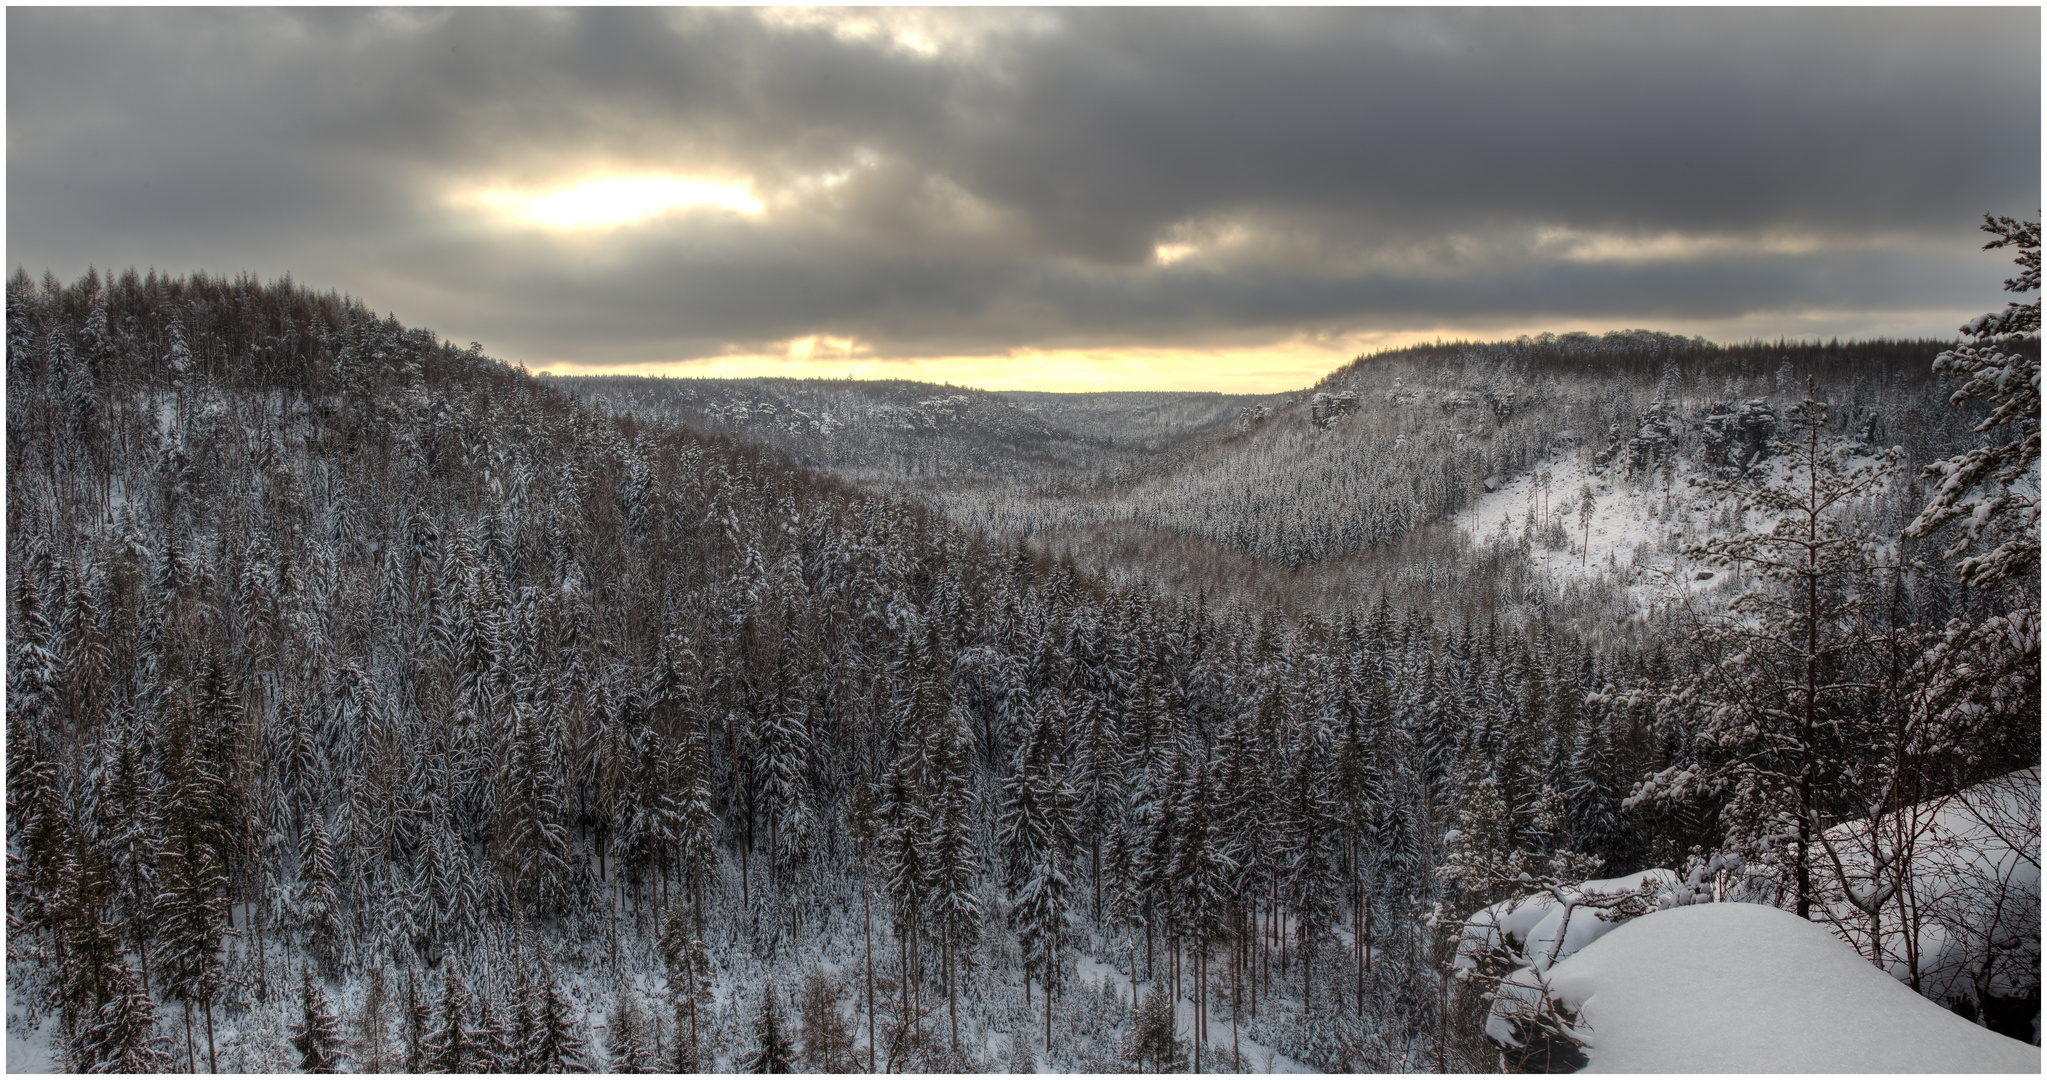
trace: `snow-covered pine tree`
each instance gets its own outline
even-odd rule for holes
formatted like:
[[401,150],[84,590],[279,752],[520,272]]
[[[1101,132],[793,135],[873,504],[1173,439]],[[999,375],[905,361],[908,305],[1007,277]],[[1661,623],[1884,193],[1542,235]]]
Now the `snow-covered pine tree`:
[[96,807],[100,820],[97,830],[107,851],[112,889],[112,908],[126,938],[138,957],[145,991],[149,988],[151,947],[154,936],[155,901],[161,892],[156,860],[163,846],[161,815],[153,758],[153,727],[143,716],[131,716],[120,726],[119,745],[105,792]]
[[460,975],[457,962],[450,957],[444,975],[444,992],[439,1008],[439,1019],[428,1047],[428,1058],[433,1071],[448,1073],[475,1071],[477,1063],[477,1047],[474,1031],[469,1027],[468,1014],[471,1000],[467,985]]
[[[2010,300],[2004,310],[1980,316],[1960,328],[1965,342],[1937,356],[1933,369],[1963,381],[1950,398],[1953,405],[1983,398],[1990,410],[1974,429],[1978,434],[2000,433],[2001,441],[1932,463],[1924,475],[1941,480],[1924,509],[1905,531],[1907,536],[1926,537],[1950,522],[1963,522],[1961,534],[1948,551],[1949,558],[1960,557],[1971,545],[1990,544],[1982,553],[1961,557],[1954,567],[1961,579],[1978,588],[2005,581],[2037,582],[2040,553],[2040,515],[2037,467],[2041,452],[2040,354],[2041,302],[2037,295],[2029,304]],[[1984,249],[2017,248],[2020,273],[2004,282],[2005,291],[2022,294],[2041,289],[2041,251],[2039,222],[1987,215],[1982,230],[1996,237]]]
[[710,988],[712,970],[707,948],[696,932],[697,915],[682,897],[676,897],[663,915],[659,947],[666,973],[669,996],[676,1024],[676,1048],[673,1065],[676,1072],[696,1072],[701,1070],[701,1010],[714,1000]]
[[225,963],[220,944],[229,931],[229,879],[220,853],[219,800],[222,781],[210,754],[205,751],[194,710],[173,702],[165,756],[165,845],[158,857],[164,888],[156,903],[159,941],[157,963],[163,991],[184,1005],[190,1052],[190,1007],[199,1005],[206,1019],[209,1062],[215,1061],[212,1008],[225,983]]
[[1068,870],[1073,842],[1074,808],[1079,798],[1066,783],[1064,770],[1056,756],[1062,739],[1057,699],[1036,711],[1016,755],[1015,770],[1005,782],[996,840],[1003,857],[1004,887],[1010,897],[1010,923],[1019,936],[1028,996],[1028,980],[1037,977],[1044,989],[1047,1050],[1051,1039],[1051,1004],[1057,989],[1070,886]]
[[402,1043],[404,1072],[417,1074],[427,1072],[431,1067],[432,1038],[430,1034],[431,1007],[418,993],[416,978],[408,971],[402,1007],[403,1026]]
[[[754,729],[758,755],[760,805],[769,826],[770,871],[780,881],[780,869],[800,857],[812,817],[807,787],[811,755],[811,739],[807,717],[807,691],[799,642],[785,639],[783,650],[793,653],[777,669],[768,718]],[[795,616],[785,609],[783,619],[793,624]]]
[[974,876],[979,863],[977,818],[974,791],[973,737],[966,711],[956,701],[946,713],[944,726],[936,735],[940,739],[931,790],[932,818],[926,861],[929,868],[928,918],[941,950],[942,973],[946,984],[953,1053],[959,1053],[957,994],[958,968],[968,957],[967,949],[978,939],[982,908],[974,892]]
[[385,1068],[389,1019],[387,1012],[389,1006],[386,970],[382,963],[374,963],[365,971],[362,997],[355,1014],[352,1057],[368,1072],[380,1072]]
[[1282,868],[1281,894],[1295,919],[1295,935],[1299,946],[1304,1008],[1312,1002],[1312,972],[1319,942],[1328,932],[1334,909],[1331,898],[1335,866],[1332,849],[1337,823],[1336,808],[1329,795],[1327,745],[1310,733],[1305,735],[1292,754],[1294,761],[1285,787],[1280,858]]
[[621,987],[609,1016],[605,1044],[608,1072],[637,1074],[656,1072],[657,1067],[648,1018],[637,993],[628,987]]
[[1131,1031],[1125,1036],[1124,1057],[1134,1065],[1139,1072],[1161,1073],[1182,1071],[1186,1066],[1186,1042],[1176,1038],[1175,1004],[1168,994],[1153,987],[1146,993],[1143,1003],[1134,1014]]
[[322,814],[316,809],[308,812],[301,842],[301,856],[297,894],[298,913],[308,949],[323,976],[331,974],[337,965],[344,931],[341,923],[333,851],[326,834]]
[[153,1003],[132,969],[122,960],[103,970],[99,991],[102,998],[94,1012],[77,1023],[67,1055],[70,1070],[85,1073],[160,1073],[173,1071],[176,1059],[166,1046],[169,1040],[156,1034],[157,1014]]
[[1194,1048],[1197,1058],[1205,1041],[1209,982],[1208,961],[1213,948],[1228,941],[1230,885],[1236,869],[1222,850],[1223,840],[1212,813],[1217,794],[1209,778],[1207,762],[1198,762],[1184,789],[1177,818],[1180,836],[1175,845],[1173,910],[1172,921],[1178,935],[1188,946],[1193,967]]
[[506,771],[499,788],[506,793],[499,803],[505,819],[500,824],[503,848],[512,864],[514,902],[551,910],[561,901],[567,885],[569,840],[559,785],[555,735],[543,722],[540,706],[515,699],[512,705],[513,730]]
[[333,1073],[339,1071],[342,1059],[341,1044],[336,1018],[329,1004],[324,990],[316,979],[313,967],[308,965],[302,969],[301,1016],[292,1030],[291,1044],[300,1054],[300,1070],[309,1073]]
[[498,1013],[494,994],[486,989],[477,995],[477,1019],[473,1034],[475,1046],[474,1071],[482,1073],[512,1072],[519,1063],[518,1053],[505,1018]]
[[785,1019],[774,988],[771,984],[766,990],[760,1009],[753,1023],[754,1048],[741,1064],[750,1073],[787,1073],[792,1071],[794,1054]]
[[582,1058],[584,1043],[577,1031],[582,1025],[559,986],[549,965],[543,961],[535,973],[530,993],[535,1006],[532,1034],[527,1049],[527,1071],[552,1074],[588,1072]]

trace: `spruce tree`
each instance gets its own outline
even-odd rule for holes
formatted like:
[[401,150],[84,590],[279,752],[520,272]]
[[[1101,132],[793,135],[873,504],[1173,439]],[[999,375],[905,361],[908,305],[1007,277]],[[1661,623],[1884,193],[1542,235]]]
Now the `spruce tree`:
[[341,1043],[336,1020],[323,990],[316,980],[312,966],[308,965],[302,972],[302,1004],[300,1021],[293,1027],[291,1044],[301,1055],[300,1070],[309,1073],[338,1073],[341,1060]]
[[323,975],[333,971],[338,961],[343,932],[336,887],[337,880],[334,855],[319,810],[312,810],[306,816],[302,840],[298,890],[298,909],[308,948]]
[[544,963],[538,972],[532,994],[537,1006],[528,1058],[529,1071],[544,1073],[579,1073],[589,1071],[582,1060],[583,1042],[576,1031],[581,1025],[556,982],[550,969]]
[[403,1003],[403,1055],[404,1071],[415,1074],[431,1071],[432,1038],[430,1034],[431,1016],[430,1006],[418,994],[416,979],[408,972]]
[[157,1014],[153,1003],[134,973],[123,961],[108,973],[101,986],[102,1000],[95,1011],[76,1026],[66,1060],[70,1070],[85,1073],[160,1073],[173,1071],[176,1059],[167,1047],[169,1040],[156,1034]]
[[929,889],[929,919],[941,947],[941,963],[946,984],[953,1050],[958,1053],[957,979],[968,948],[977,940],[982,909],[973,892],[973,876],[978,863],[970,729],[963,709],[955,705],[943,730],[931,795],[934,814],[928,843]]
[[1010,923],[1019,935],[1026,980],[1036,977],[1045,991],[1046,1046],[1050,1046],[1051,1006],[1061,968],[1060,951],[1066,920],[1070,881],[1067,870],[1073,844],[1074,807],[1078,800],[1055,757],[1060,735],[1053,708],[1038,709],[1018,751],[1016,768],[1003,787],[1004,802],[997,824],[997,842],[1004,859],[1004,886],[1010,897]]
[[455,962],[450,958],[446,972],[439,1021],[427,1051],[432,1071],[447,1073],[477,1071],[477,1042],[467,1020],[470,998],[466,985],[457,971]]
[[605,1043],[608,1071],[615,1073],[650,1073],[656,1071],[656,1063],[647,1016],[636,993],[629,988],[621,988],[610,1014]]
[[793,1049],[784,1016],[773,987],[769,985],[753,1024],[755,1047],[742,1064],[745,1070],[752,1073],[787,1073],[792,1071]]
[[514,1072],[520,1063],[512,1033],[504,1019],[498,1014],[493,994],[486,992],[478,995],[477,1021],[473,1032],[475,1045],[474,1071],[482,1073]]
[[697,1072],[701,1064],[701,1009],[714,1000],[710,988],[712,971],[707,947],[695,932],[693,911],[681,897],[677,897],[662,918],[662,931],[659,943],[676,1024],[675,1072]]

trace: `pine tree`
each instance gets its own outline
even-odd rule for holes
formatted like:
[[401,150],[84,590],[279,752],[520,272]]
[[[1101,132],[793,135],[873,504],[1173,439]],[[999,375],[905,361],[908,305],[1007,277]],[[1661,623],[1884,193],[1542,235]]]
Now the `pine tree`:
[[100,989],[104,999],[93,1014],[77,1026],[67,1058],[72,1071],[87,1073],[160,1073],[174,1070],[175,1057],[167,1048],[168,1039],[156,1035],[157,1016],[153,1002],[140,984],[134,971],[123,962],[107,973]]
[[513,1072],[519,1064],[519,1056],[510,1030],[497,1012],[492,993],[483,993],[478,996],[477,1022],[474,1031],[475,1050],[474,1071],[482,1073]]
[[555,732],[543,723],[540,706],[513,700],[514,724],[505,785],[506,795],[500,804],[507,812],[500,836],[514,864],[515,902],[538,905],[542,910],[553,910],[563,899],[568,877],[568,832],[561,819],[565,816],[559,788]]
[[211,828],[196,806],[196,790],[205,779],[203,772],[198,779],[186,779],[180,796],[174,797],[166,847],[159,859],[166,867],[165,890],[155,903],[158,914],[158,966],[165,991],[189,1007],[198,1003],[206,1017],[210,1062],[213,1058],[212,1006],[225,982],[225,964],[220,941],[227,933],[229,880],[215,845],[206,838]]
[[548,967],[542,964],[531,992],[536,1004],[532,1038],[528,1053],[528,1071],[553,1074],[587,1072],[581,1058],[584,1043],[576,1033],[578,1022]]
[[[1978,588],[2002,581],[2037,582],[2040,551],[2040,513],[2037,483],[2029,487],[2021,481],[2041,453],[2040,354],[2041,302],[2037,296],[2029,303],[2009,302],[2004,310],[1981,316],[1960,328],[1968,342],[1938,355],[1933,369],[1964,380],[1950,400],[1954,404],[1984,398],[1990,411],[1973,429],[1979,435],[2002,430],[2005,441],[1932,463],[1924,474],[1941,482],[1905,534],[1924,538],[1950,522],[1963,522],[1961,534],[1948,551],[1949,558],[1959,557],[1973,544],[1991,541],[1989,550],[1960,559],[1954,569],[1963,580]],[[2039,223],[1986,215],[1982,230],[1997,237],[1983,246],[1988,250],[2015,246],[2020,273],[2003,284],[2006,291],[2023,294],[2040,290],[2041,252]]]
[[769,985],[753,1025],[755,1048],[743,1061],[743,1068],[750,1073],[787,1073],[792,1071],[793,1050],[782,1012],[773,987]]
[[955,704],[948,714],[937,759],[932,793],[933,818],[926,860],[929,869],[929,920],[941,947],[941,963],[946,984],[953,1050],[958,1053],[957,970],[978,935],[981,907],[973,892],[973,877],[978,861],[972,770],[971,734],[964,710]]
[[333,971],[338,961],[343,932],[337,896],[334,857],[320,813],[315,809],[307,814],[301,849],[298,895],[298,908],[308,947],[323,975]]
[[448,1073],[476,1071],[477,1059],[477,1044],[472,1030],[466,1026],[470,997],[467,987],[457,971],[455,962],[450,958],[446,973],[438,1027],[427,1049],[430,1066],[434,1071]]
[[1176,1025],[1173,1000],[1165,993],[1154,987],[1146,993],[1143,1003],[1133,1018],[1132,1029],[1125,1042],[1124,1057],[1135,1065],[1138,1071],[1160,1073],[1182,1071],[1186,1065],[1186,1041],[1176,1038]]
[[408,973],[403,1004],[403,1052],[405,1072],[417,1074],[429,1071],[431,1066],[432,1043],[430,1034],[431,1014],[429,1005],[418,995],[416,981],[412,975]]
[[388,1005],[386,968],[380,963],[370,966],[365,975],[363,997],[356,1014],[353,1058],[368,1072],[384,1071],[388,1019],[386,1012]]
[[323,990],[315,979],[313,968],[309,965],[302,970],[302,1006],[300,1022],[293,1027],[291,1043],[301,1054],[300,1070],[310,1073],[338,1073],[341,1060],[340,1039],[336,1020]]
[[1038,710],[1018,751],[1016,769],[1004,784],[1002,813],[997,823],[997,843],[1004,855],[1004,885],[1011,902],[1010,923],[1018,931],[1026,980],[1036,977],[1044,988],[1047,1049],[1050,1045],[1051,1003],[1061,968],[1060,955],[1070,884],[1067,869],[1073,844],[1073,816],[1078,797],[1066,783],[1055,755],[1061,738],[1054,707]]
[[656,1071],[656,1064],[645,1012],[636,993],[628,988],[621,988],[609,1018],[605,1046],[609,1071],[615,1073],[650,1073]]
[[149,986],[151,945],[155,936],[155,902],[162,890],[156,861],[164,843],[157,786],[149,761],[152,752],[148,724],[133,719],[121,727],[120,744],[108,788],[98,803],[101,820],[97,830],[108,847],[113,883],[113,904],[128,942],[133,946],[140,961],[145,991]]
[[674,1009],[676,1026],[676,1048],[674,1066],[676,1072],[698,1072],[701,1064],[700,1010],[713,1000],[710,988],[712,971],[707,947],[694,931],[695,919],[692,909],[678,896],[663,916],[659,946],[667,976],[670,1000]]
[[[806,777],[810,765],[811,741],[806,716],[806,692],[800,672],[787,667],[777,673],[778,688],[767,720],[755,729],[762,780],[759,788],[762,809],[769,823],[770,867],[778,867],[795,860],[802,852],[793,845],[800,844],[811,823]],[[793,616],[785,612],[784,618],[793,622]],[[794,644],[784,646],[794,652]],[[786,662],[793,667],[796,658]]]

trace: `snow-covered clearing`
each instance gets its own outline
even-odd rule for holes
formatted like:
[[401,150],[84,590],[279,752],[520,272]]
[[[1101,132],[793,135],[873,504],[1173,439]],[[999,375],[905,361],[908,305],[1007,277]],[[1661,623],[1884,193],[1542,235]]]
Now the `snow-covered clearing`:
[[1581,1009],[1579,1022],[1592,1072],[2039,1072],[2041,1049],[1995,1034],[1933,1004],[1874,967],[1821,926],[1772,907],[1725,902],[1655,912],[1618,927],[1552,969],[1550,983],[1559,1000]]

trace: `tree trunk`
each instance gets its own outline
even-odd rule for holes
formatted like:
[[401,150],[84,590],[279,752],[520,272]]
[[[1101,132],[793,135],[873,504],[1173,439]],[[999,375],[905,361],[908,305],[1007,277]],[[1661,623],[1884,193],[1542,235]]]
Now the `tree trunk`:
[[863,844],[862,867],[863,905],[863,930],[864,934],[867,982],[867,1012],[869,1039],[869,1073],[875,1073],[876,1059],[874,993],[875,986],[872,949],[870,881]]
[[215,1042],[214,1025],[210,997],[204,1003],[206,1026],[209,1048],[209,1071],[214,1074],[219,1074]]

